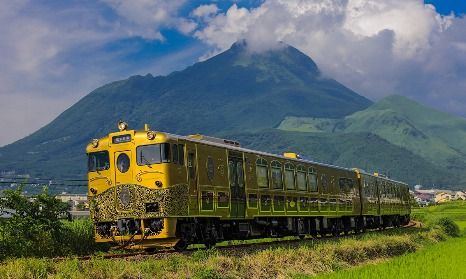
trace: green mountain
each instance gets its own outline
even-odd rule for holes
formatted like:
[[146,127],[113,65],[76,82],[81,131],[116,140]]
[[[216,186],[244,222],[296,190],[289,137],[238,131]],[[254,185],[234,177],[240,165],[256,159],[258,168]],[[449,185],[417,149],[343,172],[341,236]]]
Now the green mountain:
[[[365,133],[370,133],[401,149],[409,150],[408,163],[395,164],[390,168],[390,172],[398,177],[407,179],[408,176],[401,174],[401,168],[408,168],[412,164],[418,162],[428,163],[432,166],[415,171],[418,182],[443,185],[458,185],[466,182],[466,128],[466,119],[452,116],[421,105],[407,98],[395,95],[386,98],[364,110],[355,113],[340,119],[330,119],[298,117],[287,117],[277,126],[280,130],[329,135],[336,138],[352,134]],[[386,152],[386,148],[382,148],[377,153],[385,158],[391,155]],[[437,179],[424,179],[433,176],[438,177]]]
[[7,146],[0,148],[0,171],[14,170],[18,173],[27,173],[33,176],[56,178],[57,177],[85,177],[86,161],[84,150],[90,139],[102,136],[115,129],[115,123],[120,119],[124,119],[133,128],[142,128],[144,123],[150,123],[153,129],[182,134],[199,133],[214,135],[233,134],[248,131],[253,132],[276,127],[286,116],[340,118],[369,107],[372,102],[349,89],[334,80],[322,77],[317,66],[310,58],[291,46],[283,45],[277,49],[262,53],[249,52],[245,42],[240,42],[235,44],[228,50],[212,58],[166,76],[135,76],[105,85],[93,91],[63,113],[50,123],[29,136]]

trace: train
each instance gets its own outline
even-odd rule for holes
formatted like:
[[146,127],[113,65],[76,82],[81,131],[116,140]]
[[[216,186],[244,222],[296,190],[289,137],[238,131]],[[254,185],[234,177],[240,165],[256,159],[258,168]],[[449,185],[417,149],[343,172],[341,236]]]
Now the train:
[[297,153],[289,152],[279,155],[244,148],[236,141],[197,134],[186,136],[151,130],[147,124],[140,130],[130,130],[126,122],[118,121],[118,130],[98,139],[92,139],[86,148],[88,160],[88,194],[91,218],[93,223],[96,242],[106,242],[137,249],[155,249],[159,247],[171,247],[181,251],[191,244],[203,244],[210,248],[220,241],[269,237],[335,235],[363,232],[367,229],[378,229],[401,226],[409,223],[411,210],[408,184],[374,173],[369,173],[358,168],[351,169],[302,159]]

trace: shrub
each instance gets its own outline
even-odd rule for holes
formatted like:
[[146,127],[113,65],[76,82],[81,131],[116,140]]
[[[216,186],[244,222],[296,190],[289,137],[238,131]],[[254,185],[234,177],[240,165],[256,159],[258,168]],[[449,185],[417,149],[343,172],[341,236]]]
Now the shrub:
[[459,227],[451,218],[447,217],[442,217],[432,220],[430,225],[434,228],[438,228],[442,230],[443,232],[449,236],[457,237],[460,236],[460,231]]
[[32,197],[27,197],[22,194],[22,186],[15,190],[6,190],[3,192],[4,196],[0,200],[0,213],[9,213],[12,217],[4,220],[0,223],[1,239],[1,245],[0,258],[7,257],[30,256],[52,256],[56,254],[60,248],[60,240],[63,233],[63,225],[59,218],[67,213],[68,205],[49,195],[46,187],[40,194]]
[[0,213],[11,213],[11,218],[0,220],[0,259],[10,257],[28,257],[32,256],[45,257],[63,256],[72,254],[75,255],[82,255],[89,254],[98,250],[107,250],[109,245],[101,244],[96,244],[93,237],[93,227],[92,222],[88,219],[84,220],[66,221],[59,219],[67,215],[68,205],[48,194],[47,188],[44,188],[41,194],[31,197],[27,197],[22,194],[22,187],[15,190],[4,190],[4,196],[0,198]]

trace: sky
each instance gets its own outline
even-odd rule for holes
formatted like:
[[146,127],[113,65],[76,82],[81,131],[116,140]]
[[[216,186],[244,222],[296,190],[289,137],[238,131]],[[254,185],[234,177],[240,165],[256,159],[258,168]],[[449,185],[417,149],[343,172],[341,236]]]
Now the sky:
[[262,52],[272,48],[280,41],[290,44],[310,56],[326,76],[334,78],[360,94],[374,101],[393,94],[404,95],[421,103],[455,115],[466,117],[466,0],[244,0],[218,1],[156,0],[64,0],[0,0],[0,129],[0,146],[11,143],[32,133],[48,123],[91,91],[109,82],[126,78],[133,75],[165,75],[211,57],[227,49],[237,40],[246,39],[252,51]]

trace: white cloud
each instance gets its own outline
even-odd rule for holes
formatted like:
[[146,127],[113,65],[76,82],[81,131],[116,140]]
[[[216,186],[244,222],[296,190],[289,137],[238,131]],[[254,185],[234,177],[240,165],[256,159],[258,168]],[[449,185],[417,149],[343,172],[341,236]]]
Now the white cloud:
[[[161,39],[160,28],[176,29],[183,33],[190,33],[197,25],[191,20],[178,17],[176,13],[183,1],[145,2],[128,1],[122,2],[112,1],[111,5],[101,2],[87,2],[79,1],[63,4],[26,0],[19,1],[0,1],[0,33],[2,37],[0,44],[0,130],[9,132],[0,136],[0,146],[7,144],[32,132],[51,121],[56,116],[92,90],[111,81],[124,78],[137,73],[142,69],[152,69],[154,74],[167,73],[166,69],[173,69],[197,59],[190,57],[186,50],[181,56],[177,51],[159,61],[150,58],[144,61],[127,63],[126,56],[140,50],[140,45],[128,44],[107,48],[109,44],[137,36],[147,39]],[[196,55],[200,55],[198,50],[191,50]]]
[[217,14],[217,13],[219,10],[219,9],[216,4],[205,4],[207,5],[202,5],[198,7],[194,10],[192,11],[192,15],[196,17],[206,17]]
[[298,0],[267,0],[257,8],[247,9],[232,5],[226,12],[218,14],[205,20],[205,27],[195,32],[197,38],[212,46],[213,50],[207,56],[223,51],[239,39],[247,39],[249,47],[253,50],[260,51],[276,46],[276,41],[283,41],[296,47],[310,56],[315,60],[324,73],[338,80],[361,94],[374,100],[393,94],[402,94],[440,109],[466,116],[466,86],[464,76],[466,76],[466,55],[463,48],[466,43],[466,19],[439,15],[432,5],[426,5],[420,0],[388,0],[384,1],[372,0],[326,0],[322,1]]
[[102,0],[114,9],[122,18],[122,20],[127,20],[122,25],[124,26],[125,32],[132,36],[140,36],[147,39],[160,40],[164,40],[164,38],[160,31],[163,27],[175,28],[181,32],[187,34],[193,31],[197,27],[196,23],[191,20],[180,17],[177,14],[180,8],[185,4],[186,0],[172,0],[168,1],[160,0],[134,0],[130,1],[122,0]]

